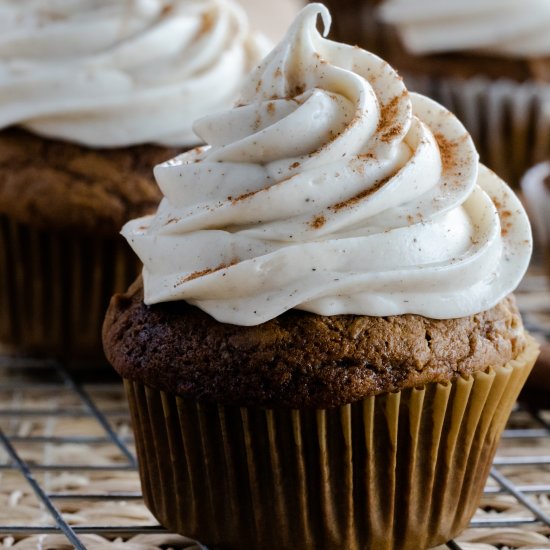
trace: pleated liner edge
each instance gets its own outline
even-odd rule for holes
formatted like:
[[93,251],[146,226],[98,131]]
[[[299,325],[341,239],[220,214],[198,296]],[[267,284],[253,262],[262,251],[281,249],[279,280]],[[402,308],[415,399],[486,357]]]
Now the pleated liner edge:
[[101,339],[101,326],[111,296],[117,292],[124,292],[138,275],[141,265],[121,236],[106,237],[81,234],[77,232],[40,229],[16,221],[5,215],[0,215],[0,331],[0,341],[36,354],[50,354],[67,359],[90,359],[103,358]]
[[134,427],[144,499],[150,510],[165,527],[221,549],[334,549],[419,550],[440,544],[456,536],[467,526],[478,505],[501,433],[518,395],[538,355],[538,345],[530,336],[527,348],[518,358],[503,367],[489,368],[470,377],[371,397],[333,409],[301,410],[226,407],[168,394],[125,380]]

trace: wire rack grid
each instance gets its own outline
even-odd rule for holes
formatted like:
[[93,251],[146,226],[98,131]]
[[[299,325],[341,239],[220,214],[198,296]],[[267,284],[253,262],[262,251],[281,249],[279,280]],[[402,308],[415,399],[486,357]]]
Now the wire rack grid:
[[[158,524],[143,504],[136,467],[135,450],[122,386],[109,369],[75,375],[58,362],[0,355],[0,548],[40,549],[147,550],[160,548],[205,549],[197,542],[168,532]],[[467,531],[437,550],[485,550],[500,548],[550,549],[550,411],[536,409],[527,403],[516,408],[503,435],[480,506]],[[541,320],[550,296],[534,298],[533,291],[520,297],[526,325],[540,338],[550,340],[550,318]],[[530,304],[536,304],[539,311],[532,311]]]

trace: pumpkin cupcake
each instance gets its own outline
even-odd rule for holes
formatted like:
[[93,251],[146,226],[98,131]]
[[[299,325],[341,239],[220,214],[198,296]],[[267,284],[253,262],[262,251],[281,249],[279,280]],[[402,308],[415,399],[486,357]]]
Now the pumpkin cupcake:
[[157,167],[154,174],[164,195],[156,214],[128,222],[122,232],[144,263],[143,276],[124,294],[113,297],[103,327],[106,356],[125,380],[132,415],[145,502],[163,525],[214,546],[227,548],[424,549],[447,541],[466,527],[479,501],[501,431],[539,350],[525,330],[511,294],[528,265],[531,249],[530,225],[520,203],[503,181],[479,163],[475,147],[464,127],[449,111],[427,98],[410,92],[389,64],[363,50],[324,39],[315,28],[319,13],[328,31],[331,16],[323,4],[310,4],[301,11],[284,39],[249,77],[237,108],[198,120],[194,128],[206,144]]
[[126,220],[154,211],[161,195],[151,174],[154,165],[199,142],[191,128],[194,118],[231,106],[244,76],[259,58],[259,43],[249,32],[244,11],[230,0],[133,0],[129,2],[87,1],[47,3],[36,0],[22,3],[0,2],[0,158],[0,267],[3,287],[0,296],[0,341],[33,353],[56,355],[71,360],[77,358],[95,359],[101,353],[101,323],[111,294],[126,288],[139,272],[139,262],[127,250],[117,233]]

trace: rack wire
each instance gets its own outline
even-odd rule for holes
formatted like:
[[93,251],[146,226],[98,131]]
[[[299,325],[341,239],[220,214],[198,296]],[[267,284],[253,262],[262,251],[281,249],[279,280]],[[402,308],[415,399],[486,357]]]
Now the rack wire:
[[[205,549],[197,542],[168,532],[158,524],[143,504],[128,411],[121,383],[108,367],[76,372],[69,371],[59,362],[3,355],[0,359],[0,548],[87,549],[153,549],[160,548]],[[438,549],[464,550],[506,548],[550,549],[550,411],[536,409],[527,403],[516,408],[503,435],[479,509],[466,532]],[[541,339],[550,340],[550,296],[541,278],[529,277],[519,298],[526,325]]]

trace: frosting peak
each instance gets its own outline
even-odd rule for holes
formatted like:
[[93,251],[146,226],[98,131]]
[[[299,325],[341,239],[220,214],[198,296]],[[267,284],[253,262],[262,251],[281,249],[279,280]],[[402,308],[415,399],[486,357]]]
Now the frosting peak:
[[517,199],[502,181],[479,164],[472,140],[460,122],[443,107],[421,95],[409,93],[395,71],[378,57],[361,49],[325,40],[316,29],[317,15],[322,14],[326,31],[331,19],[324,5],[310,4],[301,11],[282,42],[264,59],[244,87],[239,107],[198,120],[194,129],[208,144],[156,167],[155,174],[164,196],[156,215],[129,222],[122,231],[144,263],[145,303],[184,299],[224,322],[246,325],[259,324],[293,307],[327,315],[342,313],[372,315],[415,313],[439,319],[466,316],[492,307],[517,285],[527,266],[532,246],[528,221]]
[[96,147],[124,146],[149,142],[183,145],[198,143],[190,124],[201,115],[230,107],[237,95],[244,76],[265,51],[260,41],[249,33],[245,12],[232,0],[131,0],[127,1],[97,0],[51,0],[45,8],[43,0],[4,1],[0,7],[0,129],[17,123],[43,135],[74,141]]

